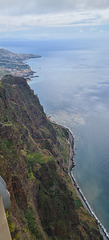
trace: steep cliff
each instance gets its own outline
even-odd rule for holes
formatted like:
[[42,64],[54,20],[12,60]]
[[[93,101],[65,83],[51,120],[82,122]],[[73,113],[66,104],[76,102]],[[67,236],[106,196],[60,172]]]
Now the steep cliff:
[[98,229],[96,221],[87,212],[82,205],[79,199],[68,175],[68,163],[70,147],[69,132],[64,128],[52,123],[48,120],[38,99],[28,85],[25,79],[7,75],[0,81],[0,175],[3,177],[7,184],[8,189],[11,195],[11,207],[7,213],[7,216],[12,238],[17,240],[30,239],[38,239],[45,240],[49,239],[56,240],[67,240],[94,239],[98,240],[102,239]]

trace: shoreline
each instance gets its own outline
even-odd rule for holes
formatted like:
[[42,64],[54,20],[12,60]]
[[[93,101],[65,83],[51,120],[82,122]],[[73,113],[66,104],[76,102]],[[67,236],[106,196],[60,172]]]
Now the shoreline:
[[69,134],[70,150],[69,157],[68,170],[68,174],[71,179],[72,183],[73,183],[77,193],[79,197],[82,202],[83,206],[88,210],[89,214],[95,218],[97,222],[100,232],[103,237],[104,240],[109,240],[109,236],[105,228],[95,214],[91,208],[91,207],[83,193],[76,181],[76,180],[73,175],[72,170],[73,170],[75,165],[74,160],[74,138],[72,133],[70,129],[66,127],[64,127],[68,130]]
[[[50,117],[46,115],[47,117],[52,123],[62,127],[66,129],[67,129],[67,130],[69,134],[70,151],[69,152],[68,169],[68,174],[72,182],[72,184],[74,184],[75,189],[83,205],[83,207],[85,207],[91,216],[92,216],[96,219],[100,232],[103,237],[103,240],[109,240],[109,236],[105,228],[95,214],[91,208],[91,207],[88,202],[79,186],[76,181],[73,175],[72,170],[73,170],[75,166],[74,159],[74,139],[73,134],[69,128],[65,126],[63,126],[59,124],[52,120],[51,119]],[[33,76],[32,78],[34,78],[34,73]],[[32,68],[31,69],[32,71]]]
[[26,78],[28,80],[32,80],[32,77],[33,79],[35,73],[27,62],[28,61],[31,59],[39,58],[41,57],[40,55],[32,54],[15,53],[3,48],[0,48],[0,79],[2,79],[2,77],[6,75],[10,75],[20,77]]

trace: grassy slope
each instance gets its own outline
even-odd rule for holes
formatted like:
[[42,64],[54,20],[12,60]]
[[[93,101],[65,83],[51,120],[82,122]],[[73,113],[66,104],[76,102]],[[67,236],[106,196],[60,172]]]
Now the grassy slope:
[[20,78],[16,78],[7,75],[0,84],[0,175],[4,178],[7,183],[8,188],[11,194],[11,207],[7,215],[11,233],[13,239],[43,239],[59,240],[63,239],[68,240],[72,239],[76,240],[83,239],[102,239],[98,230],[96,222],[87,212],[83,207],[68,176],[68,168],[67,170],[69,154],[69,136],[67,130],[49,122],[37,97],[29,87],[24,79]]

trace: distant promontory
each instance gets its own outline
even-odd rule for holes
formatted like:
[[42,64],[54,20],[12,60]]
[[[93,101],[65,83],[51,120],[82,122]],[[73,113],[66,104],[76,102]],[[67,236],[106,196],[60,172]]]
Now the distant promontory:
[[26,54],[14,53],[2,48],[0,48],[0,79],[7,74],[10,74],[14,76],[24,77],[28,80],[30,80],[34,73],[30,67],[25,61],[26,61],[32,58],[38,58],[42,56],[31,54]]

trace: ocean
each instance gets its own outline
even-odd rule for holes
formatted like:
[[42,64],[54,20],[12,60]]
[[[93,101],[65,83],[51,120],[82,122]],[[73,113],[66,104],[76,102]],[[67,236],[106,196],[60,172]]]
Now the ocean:
[[[39,97],[40,101],[43,106],[46,113],[54,121],[69,128],[73,133],[75,141],[75,155],[74,160],[76,165],[73,170],[73,174],[78,184],[85,196],[94,212],[109,233],[109,48],[107,40],[93,40],[75,39],[72,40],[20,41],[0,42],[0,46],[15,52],[24,53],[32,53],[41,55],[41,58],[28,60],[28,63],[35,72],[33,80],[29,84],[30,86]],[[36,77],[37,74],[40,77]]]

